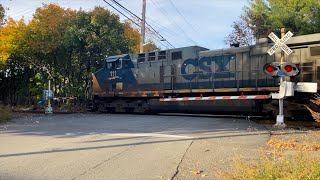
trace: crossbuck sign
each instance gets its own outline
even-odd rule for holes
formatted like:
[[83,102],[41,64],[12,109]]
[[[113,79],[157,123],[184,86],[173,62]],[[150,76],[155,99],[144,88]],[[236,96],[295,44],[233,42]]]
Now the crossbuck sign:
[[276,52],[276,49],[277,51],[280,47],[287,55],[289,55],[293,52],[285,43],[289,38],[293,36],[293,33],[289,31],[280,39],[272,32],[270,33],[268,37],[273,41],[274,41],[275,45],[268,51],[268,53],[270,56]]

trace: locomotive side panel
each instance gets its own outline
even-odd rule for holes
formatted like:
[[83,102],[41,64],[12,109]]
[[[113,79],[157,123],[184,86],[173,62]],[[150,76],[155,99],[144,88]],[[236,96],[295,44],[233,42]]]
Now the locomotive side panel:
[[[215,50],[209,50],[197,46],[173,49],[156,52],[152,52],[134,55],[129,55],[111,56],[106,59],[107,64],[104,68],[96,72],[94,77],[93,86],[95,95],[102,97],[108,97],[108,102],[102,105],[112,110],[122,106],[132,110],[133,106],[138,103],[140,108],[145,106],[150,99],[159,100],[159,97],[165,96],[178,97],[207,96],[223,95],[258,94],[268,94],[273,91],[277,91],[279,79],[266,76],[263,71],[264,65],[271,62],[280,61],[280,51],[276,52],[273,56],[268,56],[267,51],[273,45],[266,42],[249,47],[244,47]],[[306,36],[292,37],[288,42],[288,46],[293,49],[294,53],[285,57],[285,61],[297,64],[300,69],[300,75],[292,78],[293,81],[316,82],[320,85],[320,41],[320,34],[315,34]],[[191,102],[186,103],[178,103],[177,108],[195,107]],[[214,107],[220,105],[215,103],[211,103]],[[130,99],[125,97],[134,97]]]
[[[171,83],[170,87],[166,89],[175,90],[182,90],[195,88],[198,82],[198,78],[187,79],[183,77],[183,74],[193,74],[198,73],[199,69],[196,64],[197,64],[198,54],[199,49],[205,49],[196,46],[192,46],[192,47],[181,48],[168,51],[171,56],[169,60],[167,61],[169,62],[168,67],[170,66],[171,72],[171,80],[170,78]],[[187,62],[189,62],[195,65],[191,65]]]
[[[185,82],[178,78],[181,73],[180,68],[184,59],[193,58],[197,58],[197,47],[187,47],[185,48],[180,48],[158,52],[147,53],[139,54],[139,56],[144,58],[144,60],[138,59],[136,66],[138,70],[136,71],[139,90],[173,90],[184,86]],[[189,68],[188,71],[192,72],[196,71],[196,69]]]

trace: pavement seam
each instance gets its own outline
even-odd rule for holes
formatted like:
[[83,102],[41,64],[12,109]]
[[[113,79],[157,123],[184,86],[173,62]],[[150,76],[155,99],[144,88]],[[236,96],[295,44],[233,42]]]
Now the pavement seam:
[[[76,176],[70,179],[74,180],[84,175],[90,171],[96,168],[109,161],[119,156],[128,151],[138,145],[133,145],[117,154],[99,163],[92,167],[87,170],[86,170],[82,173],[77,176]],[[140,142],[144,142],[151,138],[152,137],[147,137],[149,138],[146,138],[142,141]]]
[[194,138],[190,143],[184,154],[181,159],[176,168],[176,171],[170,179],[172,180],[178,175],[180,166],[188,151],[192,145],[195,140]]

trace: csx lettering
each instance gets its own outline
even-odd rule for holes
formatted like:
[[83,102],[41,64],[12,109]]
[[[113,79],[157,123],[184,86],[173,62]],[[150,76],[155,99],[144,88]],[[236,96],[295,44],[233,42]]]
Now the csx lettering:
[[[198,62],[198,59],[189,59],[185,60],[181,67],[181,73],[183,77],[187,80],[192,80],[196,78],[198,76],[199,79],[208,79],[212,77],[212,75],[215,79],[222,78],[233,78],[235,77],[235,73],[231,72],[230,71],[227,67],[227,65],[231,62],[229,61],[235,60],[235,56],[229,55],[231,56],[227,56],[207,57],[202,57]],[[199,67],[200,71],[198,72],[193,72],[192,74],[188,74],[186,70],[188,66]],[[211,64],[215,63],[216,64],[218,68],[214,71],[212,71]]]

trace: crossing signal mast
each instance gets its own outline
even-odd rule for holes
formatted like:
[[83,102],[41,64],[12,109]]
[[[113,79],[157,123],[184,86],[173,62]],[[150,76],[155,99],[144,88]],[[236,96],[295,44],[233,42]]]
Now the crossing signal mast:
[[293,52],[285,43],[289,38],[294,35],[290,31],[285,34],[285,30],[283,27],[281,30],[281,40],[275,34],[271,32],[268,37],[275,43],[273,47],[267,52],[271,57],[278,49],[282,49],[280,62],[276,62],[268,63],[264,66],[264,73],[275,78],[280,78],[279,93],[271,93],[272,99],[279,99],[279,114],[277,118],[275,126],[278,127],[285,127],[283,109],[283,102],[284,98],[290,96],[294,96],[294,91],[316,93],[317,91],[317,83],[307,82],[298,82],[300,83],[289,82],[284,79],[284,77],[293,77],[299,75],[300,71],[298,67],[293,63],[288,62],[284,62],[284,53],[289,55]]

